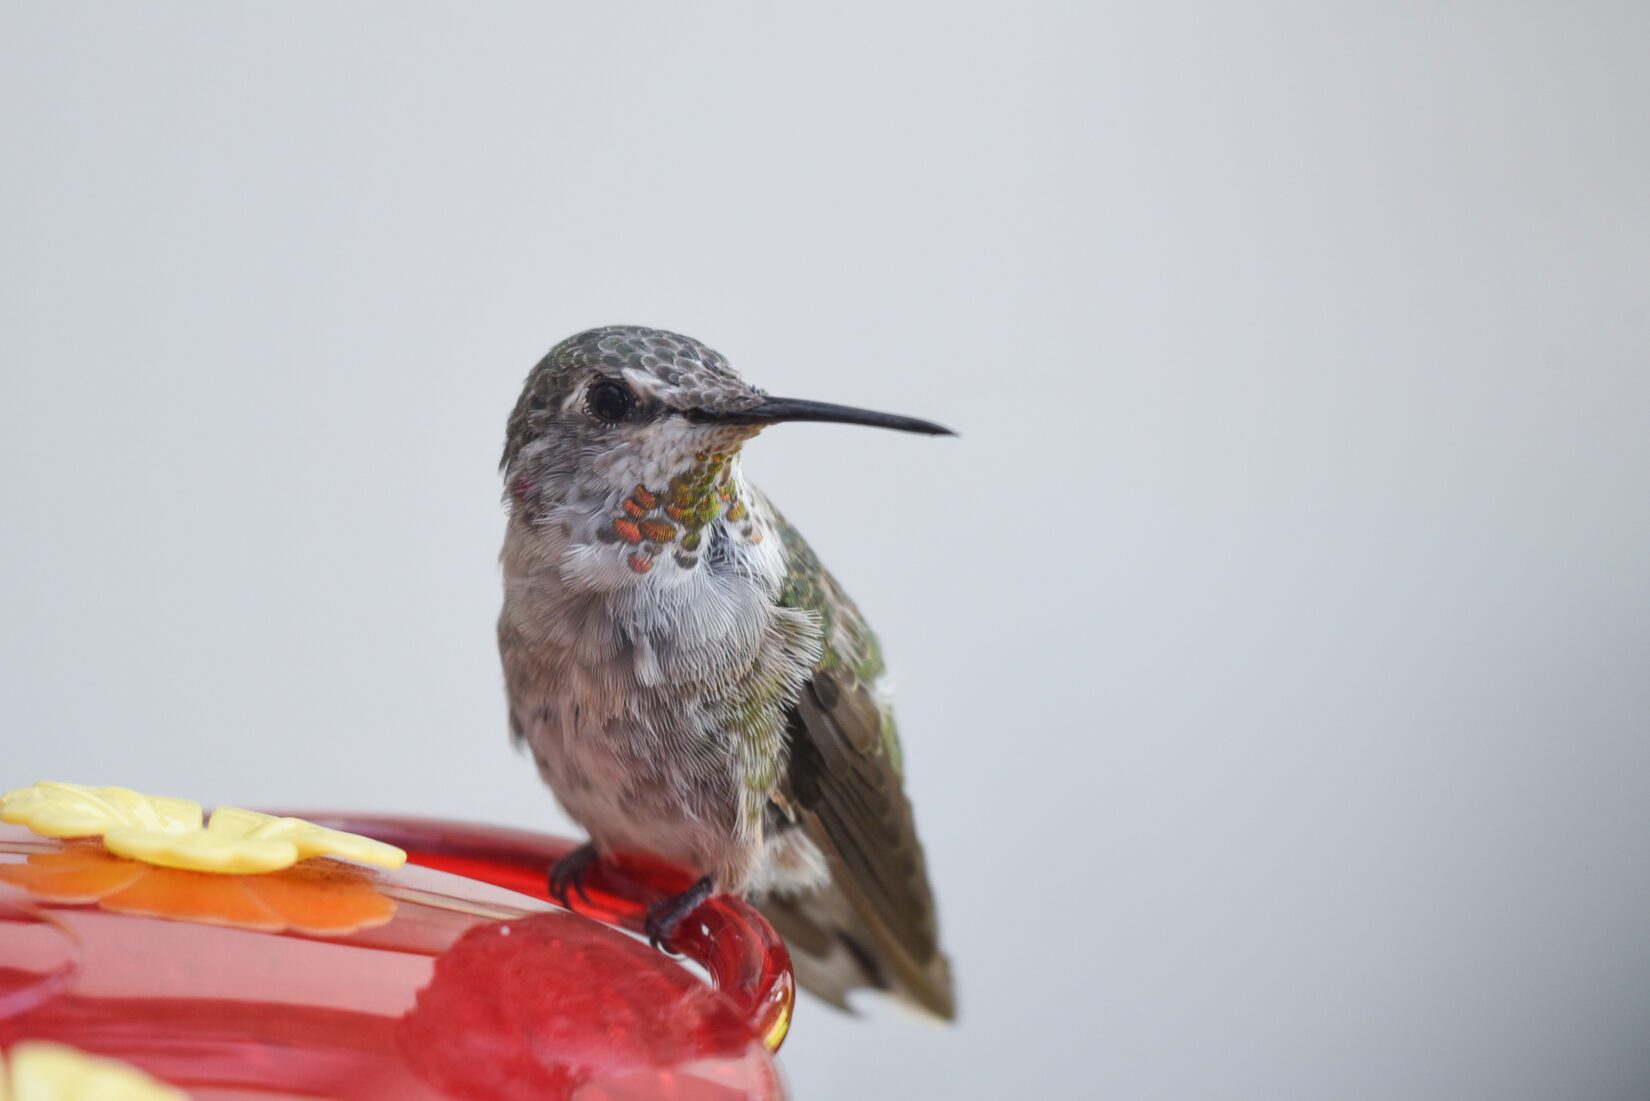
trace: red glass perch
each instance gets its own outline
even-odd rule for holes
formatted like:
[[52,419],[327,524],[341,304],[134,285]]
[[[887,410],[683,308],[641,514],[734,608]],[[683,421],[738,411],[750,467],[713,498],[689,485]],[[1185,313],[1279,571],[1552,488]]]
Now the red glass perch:
[[[709,900],[679,927],[670,948],[706,968],[716,988],[729,999],[771,1051],[777,1051],[787,1034],[796,993],[787,947],[759,911],[743,900],[723,895]],[[379,839],[408,851],[410,863],[446,871],[547,900],[548,866],[575,848],[573,842],[537,833],[427,819],[304,813],[297,815],[318,824]],[[585,892],[569,899],[574,911],[640,934],[649,904],[689,887],[692,877],[678,868],[644,856],[627,854],[594,864],[584,882]]]

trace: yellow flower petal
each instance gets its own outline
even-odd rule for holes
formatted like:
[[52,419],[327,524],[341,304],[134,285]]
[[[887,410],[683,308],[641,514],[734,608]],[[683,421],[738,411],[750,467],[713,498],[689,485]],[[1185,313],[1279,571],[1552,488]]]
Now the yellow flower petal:
[[219,874],[259,874],[289,868],[300,858],[297,846],[286,840],[228,837],[205,830],[177,833],[125,828],[107,831],[103,837],[105,848],[117,855],[165,867]]
[[186,1093],[157,1081],[137,1068],[114,1059],[90,1055],[67,1046],[43,1041],[26,1041],[15,1046],[10,1053],[10,1075],[0,1064],[0,1098],[17,1101],[189,1101]]
[[201,828],[202,806],[189,800],[147,796],[123,787],[91,787],[43,780],[32,787],[12,790],[0,797],[0,820],[25,826],[38,835],[61,838],[97,836],[112,828],[127,827],[176,833]]
[[281,840],[295,845],[301,859],[322,856],[339,857],[388,869],[399,868],[406,862],[406,853],[397,847],[355,834],[325,828],[299,818],[279,817],[234,807],[219,807],[213,813],[206,830],[210,833],[251,840]]

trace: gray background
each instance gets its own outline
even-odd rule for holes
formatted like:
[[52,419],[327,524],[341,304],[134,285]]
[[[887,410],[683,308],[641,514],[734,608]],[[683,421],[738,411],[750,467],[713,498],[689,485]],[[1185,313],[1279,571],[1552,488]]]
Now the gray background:
[[879,626],[897,670],[911,781],[962,989],[963,1022],[941,1031],[876,1006],[856,1021],[805,1003],[782,1059],[798,1098],[1002,1096],[1036,1082],[1044,1095],[1137,1098],[1631,1098],[1650,1093],[1650,430],[1650,19],[1643,4],[886,6],[83,6],[9,3],[0,17],[0,358],[6,373],[0,412],[0,689],[5,779],[112,782],[238,804],[344,805],[570,829],[507,740],[492,636],[502,515],[494,466],[518,383],[552,341],[589,324],[639,321],[700,335],[770,390],[931,416],[963,432],[954,442],[806,424],[772,431],[746,450],[746,469],[784,505]]

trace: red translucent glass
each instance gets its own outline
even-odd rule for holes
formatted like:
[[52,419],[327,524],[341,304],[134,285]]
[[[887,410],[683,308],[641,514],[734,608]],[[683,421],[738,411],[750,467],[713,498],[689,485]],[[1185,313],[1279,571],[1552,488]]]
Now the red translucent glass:
[[637,929],[648,902],[685,884],[679,871],[628,858],[591,870],[589,921],[545,902],[545,869],[570,843],[534,834],[416,820],[307,814],[313,820],[396,843],[409,851],[412,865],[390,875],[319,860],[266,876],[220,876],[158,868],[109,856],[96,842],[55,842],[0,825],[0,1049],[30,1038],[50,1039],[133,1063],[203,1101],[287,1097],[368,1099],[673,1098],[688,1101],[781,1097],[781,1085],[768,1050],[782,1038],[794,991],[784,946],[752,908],[737,899],[713,899],[682,927],[673,946],[712,975],[709,987],[679,963],[599,921]]

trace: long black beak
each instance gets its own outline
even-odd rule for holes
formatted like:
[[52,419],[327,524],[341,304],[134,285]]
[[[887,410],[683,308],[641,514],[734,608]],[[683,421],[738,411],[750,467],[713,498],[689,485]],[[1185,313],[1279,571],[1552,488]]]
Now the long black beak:
[[915,418],[810,400],[773,397],[764,397],[761,403],[749,409],[735,412],[727,411],[695,410],[687,414],[690,420],[734,424],[767,424],[785,421],[810,421],[853,424],[933,435],[955,436],[953,431],[935,423]]

